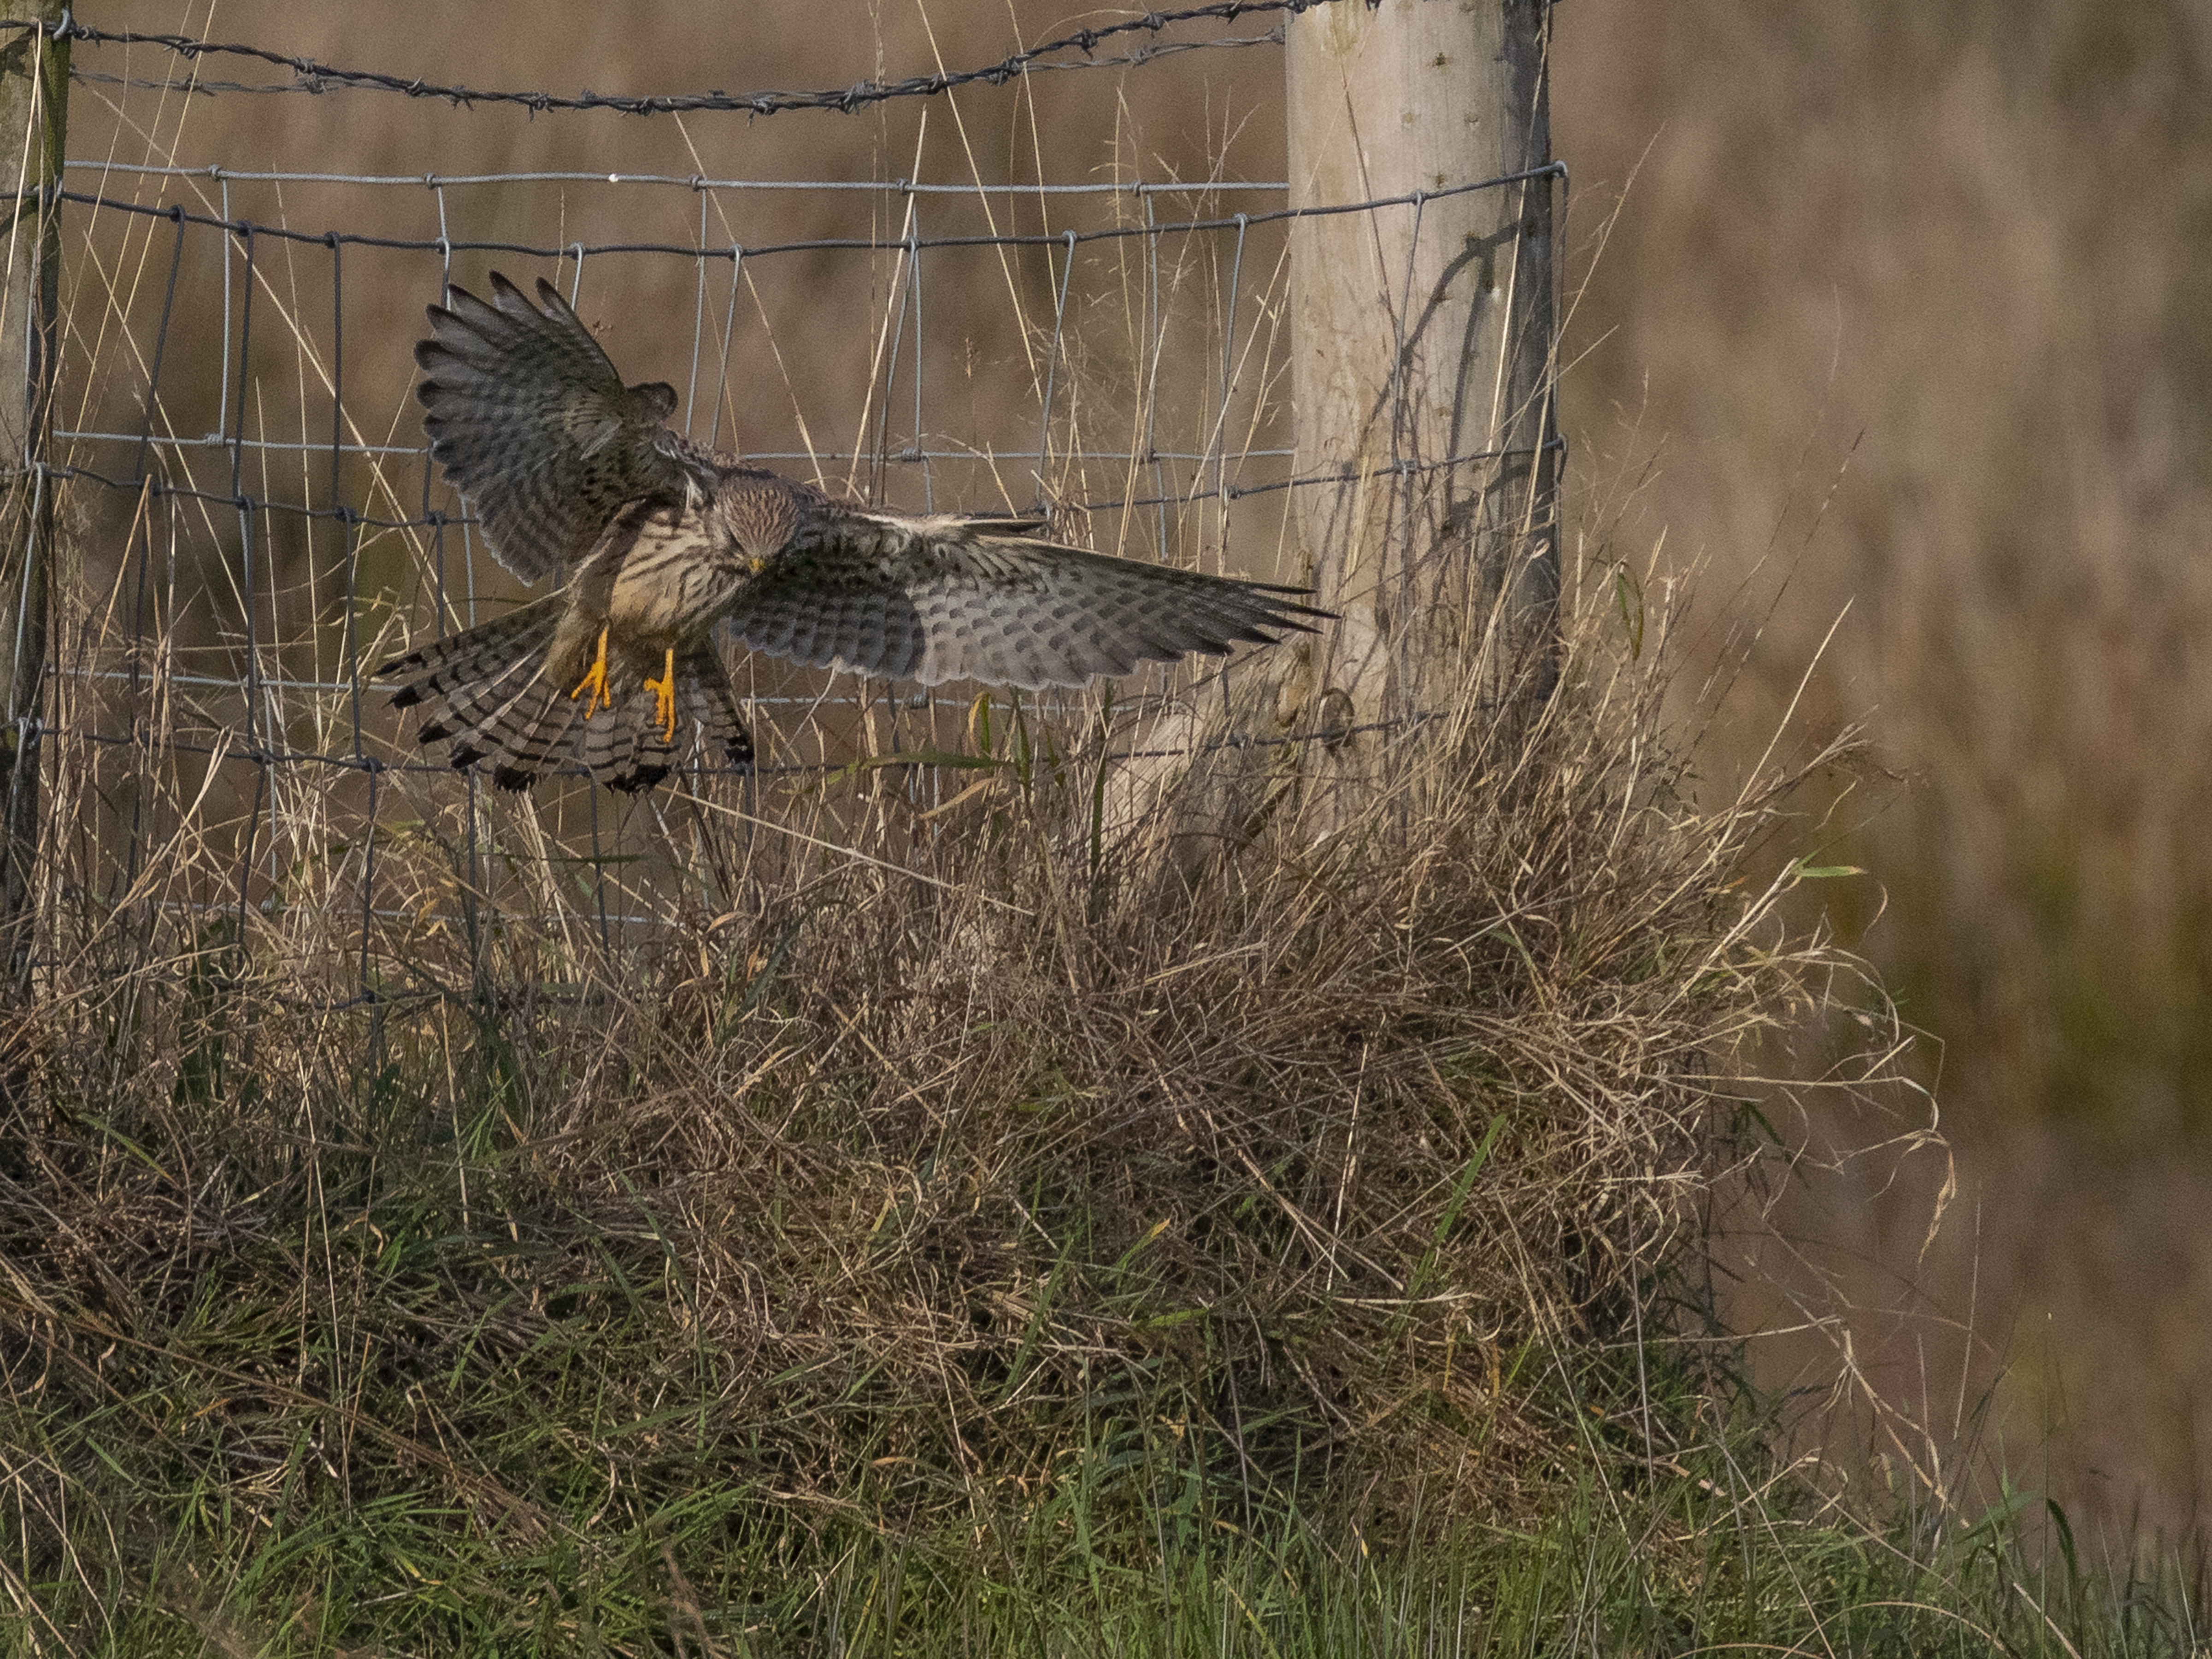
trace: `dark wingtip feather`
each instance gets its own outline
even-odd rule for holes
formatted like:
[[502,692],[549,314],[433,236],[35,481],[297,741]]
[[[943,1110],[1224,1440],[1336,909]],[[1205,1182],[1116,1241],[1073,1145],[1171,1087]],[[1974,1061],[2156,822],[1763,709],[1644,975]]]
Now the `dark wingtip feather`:
[[1264,625],[1292,628],[1310,632],[1316,631],[1314,623],[1298,620],[1308,617],[1318,623],[1339,620],[1339,613],[1297,601],[1314,595],[1318,590],[1310,586],[1262,582],[1237,579],[1233,585],[1267,609]]

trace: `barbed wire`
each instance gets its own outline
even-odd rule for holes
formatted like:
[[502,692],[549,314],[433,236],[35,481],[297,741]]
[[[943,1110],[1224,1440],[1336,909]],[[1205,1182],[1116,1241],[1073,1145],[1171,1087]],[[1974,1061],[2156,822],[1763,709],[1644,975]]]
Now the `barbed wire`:
[[209,41],[193,36],[100,29],[76,21],[69,13],[57,24],[9,19],[0,27],[46,33],[55,39],[94,45],[154,46],[195,63],[206,57],[236,57],[291,70],[295,79],[283,83],[209,82],[199,80],[143,80],[72,69],[72,78],[147,89],[191,93],[321,94],[336,89],[360,89],[441,100],[463,108],[484,104],[514,104],[532,111],[605,110],[635,115],[721,112],[759,116],[805,108],[847,112],[900,98],[933,96],[976,82],[997,85],[1036,71],[1138,65],[1178,52],[1281,43],[1281,26],[1261,35],[1166,42],[1115,58],[1092,56],[1097,43],[1135,32],[1159,33],[1175,25],[1200,20],[1231,21],[1246,15],[1276,13],[1295,15],[1336,0],[1222,0],[1218,3],[1147,14],[1136,19],[1079,30],[980,68],[910,76],[895,82],[862,81],[846,88],[804,91],[762,90],[739,95],[717,89],[701,94],[627,95],[481,89],[370,70],[347,69],[250,45]]
[[[260,83],[120,76],[100,71],[72,70],[71,80],[83,84],[112,86],[131,90],[209,96],[229,94],[279,94],[325,90],[305,83]],[[1035,64],[1024,70],[1024,74],[1071,70],[1141,66],[1158,59],[1193,52],[1282,45],[1285,39],[1282,25],[1258,35],[1225,36],[1191,41],[1165,42],[1113,57]],[[771,94],[752,94],[744,101],[749,113],[774,112],[751,107]],[[582,106],[605,106],[618,100],[600,98]],[[465,100],[471,99],[465,88],[452,90]],[[447,92],[446,88],[426,89],[422,95]],[[883,96],[896,95],[887,89]],[[817,104],[799,106],[823,107]]]

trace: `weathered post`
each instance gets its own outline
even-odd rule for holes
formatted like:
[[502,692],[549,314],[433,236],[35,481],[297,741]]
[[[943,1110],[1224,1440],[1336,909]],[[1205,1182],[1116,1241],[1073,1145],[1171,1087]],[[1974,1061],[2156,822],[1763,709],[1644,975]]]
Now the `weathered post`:
[[1406,205],[1299,218],[1292,233],[1293,376],[1297,471],[1336,479],[1297,489],[1297,533],[1323,604],[1343,617],[1315,652],[1299,723],[1354,733],[1315,750],[1308,768],[1325,821],[1356,818],[1387,727],[1463,693],[1470,662],[1495,708],[1549,690],[1559,587],[1554,408],[1553,194],[1548,120],[1549,0],[1339,0],[1297,15],[1287,27],[1291,204],[1303,210],[1404,196]]
[[0,138],[7,143],[15,206],[0,252],[0,442],[7,483],[0,501],[0,696],[5,698],[0,753],[0,943],[11,983],[28,968],[35,904],[33,881],[40,835],[40,738],[46,653],[50,568],[55,519],[52,483],[40,470],[46,453],[58,330],[59,238],[54,196],[64,157],[70,45],[53,33],[65,9],[60,0],[0,0],[0,23],[30,26],[0,28]]

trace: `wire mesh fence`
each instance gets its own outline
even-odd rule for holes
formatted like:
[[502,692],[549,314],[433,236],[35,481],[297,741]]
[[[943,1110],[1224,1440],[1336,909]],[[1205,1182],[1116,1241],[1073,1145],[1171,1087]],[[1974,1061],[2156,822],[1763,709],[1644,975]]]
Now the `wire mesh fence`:
[[[58,187],[67,247],[56,424],[41,472],[64,514],[40,744],[48,804],[33,966],[60,981],[165,962],[256,973],[282,1000],[323,1009],[453,994],[470,982],[573,983],[584,969],[783,902],[811,875],[863,868],[882,881],[938,882],[943,837],[1055,781],[1089,818],[1067,831],[1093,860],[1141,831],[1158,800],[1203,760],[1224,756],[1261,779],[1331,732],[1255,714],[1264,677],[1237,664],[1155,672],[1096,691],[1038,699],[862,681],[751,656],[734,664],[756,708],[757,770],[700,765],[634,800],[570,777],[507,797],[415,744],[374,678],[380,662],[521,597],[428,456],[410,393],[422,306],[498,270],[556,281],[631,380],[668,380],[685,434],[853,498],[903,509],[1045,512],[1060,538],[1105,551],[1276,581],[1307,579],[1292,502],[1302,488],[1346,484],[1346,469],[1299,471],[1287,395],[1289,240],[1303,216],[1419,216],[1439,198],[1564,179],[1555,167],[1388,199],[1291,206],[1285,180],[1099,176],[990,179],[968,151],[961,178],[917,141],[911,177],[712,176],[646,167],[400,172],[175,161],[179,133],[210,102],[340,89],[405,96],[463,140],[480,104],[514,103],[547,120],[710,111],[808,120],[1054,70],[1118,69],[1282,38],[1177,33],[1303,3],[1203,6],[1086,31],[987,66],[822,93],[611,99],[429,85],[240,46],[95,31],[69,21],[76,81],[112,110],[106,151],[73,150]],[[1357,479],[1494,467],[1514,454],[1483,446],[1446,458],[1379,453]],[[210,58],[282,66],[292,81],[252,84],[198,78]]]

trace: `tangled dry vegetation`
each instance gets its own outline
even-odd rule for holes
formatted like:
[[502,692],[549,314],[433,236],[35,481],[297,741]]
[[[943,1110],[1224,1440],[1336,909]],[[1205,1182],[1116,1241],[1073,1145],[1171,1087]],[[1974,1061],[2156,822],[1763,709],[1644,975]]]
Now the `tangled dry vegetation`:
[[[1112,721],[1053,727],[998,705],[969,723],[969,799],[924,819],[884,767],[759,799],[757,813],[800,834],[752,833],[713,781],[665,809],[709,871],[647,945],[602,952],[594,930],[498,909],[485,877],[462,924],[423,918],[468,884],[460,831],[486,808],[449,777],[411,839],[390,838],[381,880],[418,886],[377,947],[384,1000],[328,1012],[301,996],[302,939],[352,960],[349,914],[293,898],[227,921],[141,922],[67,888],[33,1001],[13,1021],[0,1212],[0,1419],[33,1456],[12,1479],[48,1536],[127,1540],[152,1510],[210,1504],[268,1522],[331,1492],[356,1504],[426,1491],[452,1525],[525,1538],[713,1485],[818,1516],[979,1529],[1080,1486],[1091,1503],[1155,1514],[1286,1498],[1379,1527],[1529,1510],[1553,1476],[1578,1390],[1665,1457],[1666,1415],[1632,1410],[1640,1339],[1676,1328],[1703,1208],[1749,1161],[1742,1056],[1821,1006],[1840,963],[1820,940],[1785,941],[1773,908],[1800,868],[1745,884],[1794,780],[1778,777],[1712,811],[1693,806],[1660,723],[1661,621],[1632,641],[1609,592],[1573,626],[1563,689],[1537,713],[1497,718],[1478,697],[1376,750],[1377,798],[1356,825],[1316,838],[1291,745],[1221,748],[1134,805],[1101,756]],[[520,848],[543,807],[522,800],[483,828],[485,846]]]

